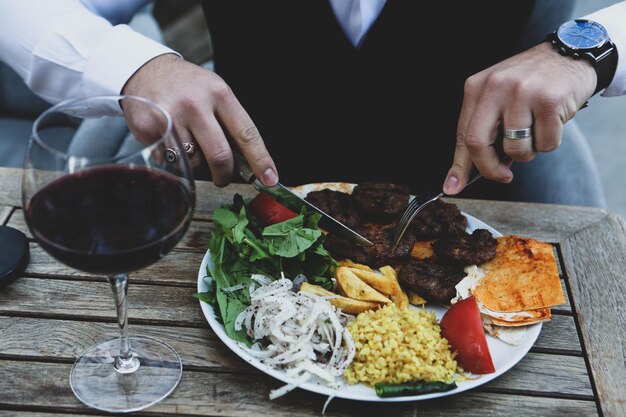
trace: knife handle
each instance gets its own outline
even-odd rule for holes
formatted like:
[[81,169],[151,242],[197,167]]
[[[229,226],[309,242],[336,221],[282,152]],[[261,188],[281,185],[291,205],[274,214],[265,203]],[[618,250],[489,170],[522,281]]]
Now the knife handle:
[[248,183],[252,183],[256,178],[250,166],[244,157],[236,151],[233,151],[234,160],[235,168],[238,174],[242,179]]

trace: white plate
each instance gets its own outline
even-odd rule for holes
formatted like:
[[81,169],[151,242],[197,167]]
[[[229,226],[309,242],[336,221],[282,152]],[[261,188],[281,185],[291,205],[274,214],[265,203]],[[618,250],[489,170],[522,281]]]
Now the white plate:
[[[457,382],[457,388],[451,391],[412,396],[381,398],[377,396],[373,388],[361,383],[353,385],[346,385],[338,389],[334,389],[312,382],[301,384],[300,388],[320,394],[354,400],[384,402],[395,402],[423,400],[452,395],[475,388],[486,383],[503,374],[520,361],[534,344],[541,330],[542,322],[528,326],[523,340],[516,346],[509,345],[496,338],[487,335],[487,341],[496,372],[478,376],[474,379],[461,382]],[[222,325],[216,319],[213,307],[205,302],[200,301],[201,308],[210,326],[217,336],[234,352],[244,360],[265,373],[285,383],[295,383],[295,379],[287,377],[283,371],[270,368],[255,358],[251,356],[234,341],[227,336]],[[348,192],[352,191],[352,184],[338,183],[307,184],[293,189],[305,196],[310,191],[328,188]],[[208,280],[207,267],[213,267],[208,249],[198,271],[197,289],[199,293],[208,291]],[[496,230],[468,213],[462,213],[468,218],[468,232],[480,228],[487,229],[496,237],[503,235]],[[427,305],[427,309],[436,313],[439,320],[446,310],[443,306]]]

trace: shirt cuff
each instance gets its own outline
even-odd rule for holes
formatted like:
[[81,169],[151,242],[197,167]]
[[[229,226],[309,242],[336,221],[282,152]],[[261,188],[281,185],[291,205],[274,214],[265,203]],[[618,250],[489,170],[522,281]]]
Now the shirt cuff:
[[603,25],[608,32],[609,36],[616,47],[618,52],[618,62],[616,71],[613,79],[611,83],[602,94],[602,96],[617,96],[626,94],[626,27],[624,23],[626,18],[626,2],[622,2],[602,9],[586,16],[583,18],[595,21]]
[[152,59],[160,55],[171,53],[181,56],[177,52],[149,38],[134,31],[128,25],[117,25],[111,29],[107,35],[102,39],[90,55],[83,76],[83,87],[85,96],[102,95],[116,95],[121,93],[122,89],[128,80],[139,68]]

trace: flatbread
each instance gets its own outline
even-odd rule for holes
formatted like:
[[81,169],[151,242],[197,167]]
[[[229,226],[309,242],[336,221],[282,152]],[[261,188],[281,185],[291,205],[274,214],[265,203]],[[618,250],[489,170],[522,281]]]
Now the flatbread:
[[515,312],[500,312],[487,309],[478,301],[481,313],[493,318],[507,322],[523,322],[530,323],[536,321],[541,321],[552,316],[549,308],[544,308],[535,310],[531,310]]
[[481,265],[484,275],[472,293],[488,309],[501,312],[512,312],[542,309],[565,303],[564,293],[562,289],[557,267],[556,260],[552,246],[548,243],[525,237],[511,235],[495,238],[498,240],[496,258]]
[[496,317],[490,316],[488,317],[494,325],[502,326],[507,327],[514,327],[527,325],[545,321],[551,320],[551,312],[549,307],[544,309],[534,310],[529,311],[533,313],[533,317],[529,317],[519,316],[513,318],[513,321],[505,320]]

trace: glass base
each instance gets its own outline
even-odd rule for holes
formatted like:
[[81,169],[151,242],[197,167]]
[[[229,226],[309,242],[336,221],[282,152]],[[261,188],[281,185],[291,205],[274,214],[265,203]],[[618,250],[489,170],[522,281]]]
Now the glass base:
[[120,353],[120,340],[117,338],[92,347],[75,361],[70,376],[70,385],[77,398],[88,406],[102,411],[122,413],[141,410],[158,402],[170,394],[175,388],[179,382],[182,374],[182,363],[176,351],[167,344],[148,337],[130,337],[130,344],[133,354],[139,361],[140,365],[136,371],[127,373],[118,372],[114,367],[115,359]]

